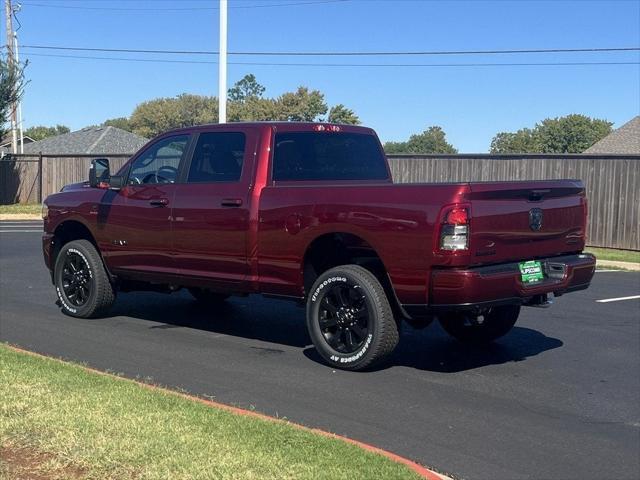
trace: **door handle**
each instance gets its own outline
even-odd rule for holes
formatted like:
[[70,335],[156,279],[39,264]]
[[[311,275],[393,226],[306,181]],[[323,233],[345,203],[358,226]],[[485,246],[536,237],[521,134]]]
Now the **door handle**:
[[164,198],[160,199],[154,199],[149,201],[149,203],[151,206],[158,207],[163,207],[168,205],[168,199]]
[[227,199],[222,199],[221,204],[221,206],[228,207],[238,207],[242,206],[243,202],[242,199],[238,198],[225,198]]

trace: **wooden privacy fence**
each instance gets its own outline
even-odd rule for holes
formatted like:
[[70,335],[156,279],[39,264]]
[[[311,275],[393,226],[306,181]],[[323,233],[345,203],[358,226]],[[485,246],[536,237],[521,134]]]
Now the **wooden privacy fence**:
[[[589,245],[625,249],[640,250],[640,155],[627,156],[619,155],[548,155],[538,154],[516,155],[389,155],[390,164],[395,183],[557,179],[568,178],[584,180],[589,198]],[[112,172],[117,171],[131,155],[93,154],[89,155],[13,155],[0,160],[0,204],[39,202],[49,194],[57,192],[66,184],[88,180],[89,163],[92,158],[105,157],[110,159]]]
[[50,194],[57,192],[65,185],[88,180],[88,174],[91,158],[109,158],[112,172],[115,172],[130,158],[131,154],[100,154],[78,155],[44,155],[13,154],[0,159],[0,204],[25,203],[39,203]]
[[581,179],[585,185],[589,203],[588,244],[592,246],[640,250],[640,155],[559,155],[537,154],[513,155],[389,155],[390,164],[395,183],[518,180],[567,179]]

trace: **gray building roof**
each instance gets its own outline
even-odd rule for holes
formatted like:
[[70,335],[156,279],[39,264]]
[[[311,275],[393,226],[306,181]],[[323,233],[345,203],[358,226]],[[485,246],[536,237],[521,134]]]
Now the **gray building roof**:
[[640,154],[640,116],[638,115],[586,150],[584,153],[591,154]]
[[45,154],[101,154],[105,153],[112,154],[128,154],[136,152],[139,148],[147,142],[146,138],[137,135],[112,126],[100,126],[96,127],[88,127],[77,131],[51,137],[35,142],[24,145],[24,153],[34,154],[41,152]]

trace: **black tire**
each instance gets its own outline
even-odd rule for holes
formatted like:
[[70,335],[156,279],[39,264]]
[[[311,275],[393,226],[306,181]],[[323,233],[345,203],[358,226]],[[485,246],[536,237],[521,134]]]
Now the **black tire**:
[[64,245],[57,256],[54,269],[54,282],[61,309],[67,315],[80,318],[92,318],[101,316],[110,308],[115,299],[115,292],[110,282],[101,257],[92,243],[86,240],[75,240]]
[[218,293],[208,290],[200,288],[193,287],[187,289],[193,297],[200,303],[204,305],[217,305],[225,301],[230,296],[224,294]]
[[484,344],[489,343],[507,334],[512,328],[516,322],[520,311],[520,306],[516,305],[509,305],[489,308],[483,315],[476,315],[465,312],[453,312],[439,316],[439,320],[444,330],[453,337],[462,342],[472,344]]
[[307,327],[312,341],[318,352],[330,366],[346,370],[361,370],[381,363],[393,352],[399,341],[398,327],[384,289],[378,280],[371,272],[357,265],[345,265],[330,269],[319,276],[310,291],[307,301]]

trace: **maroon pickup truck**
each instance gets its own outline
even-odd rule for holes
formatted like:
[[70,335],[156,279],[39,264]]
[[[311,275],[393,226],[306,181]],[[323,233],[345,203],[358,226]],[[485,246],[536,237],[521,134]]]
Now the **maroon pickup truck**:
[[446,331],[463,342],[489,342],[507,334],[517,320],[521,306],[548,306],[552,297],[587,288],[594,273],[595,257],[584,253],[587,207],[584,187],[580,180],[470,183],[394,184],[382,147],[373,129],[331,124],[269,122],[201,126],[167,132],[149,142],[113,176],[106,159],[93,160],[87,183],[68,186],[44,201],[44,254],[63,313],[82,318],[104,315],[115,300],[116,291],[147,290],[171,292],[185,287],[199,301],[214,305],[232,295],[262,294],[306,303],[307,329],[317,350],[330,366],[359,371],[383,360],[397,347],[402,320],[421,328],[437,317]]

